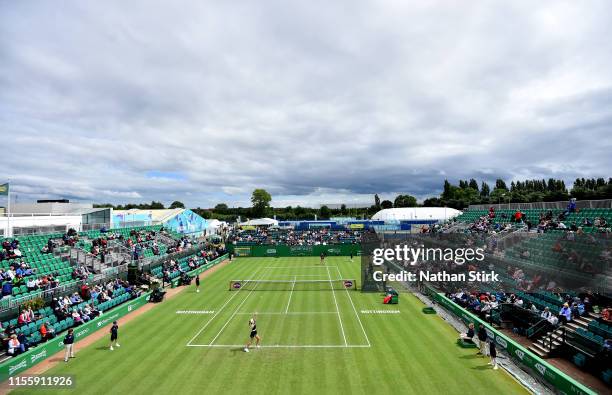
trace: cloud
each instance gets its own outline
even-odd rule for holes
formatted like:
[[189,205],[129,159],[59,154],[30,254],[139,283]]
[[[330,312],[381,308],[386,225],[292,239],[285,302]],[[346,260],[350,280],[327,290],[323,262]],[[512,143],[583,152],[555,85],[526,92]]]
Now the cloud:
[[440,193],[444,178],[512,179],[558,177],[570,184],[575,177],[609,177],[612,166],[612,78],[611,5],[607,2],[474,3],[468,7],[442,1],[418,5],[395,2],[316,2],[292,4],[278,1],[215,3],[180,1],[175,4],[147,2],[64,3],[60,7],[24,1],[12,3],[0,9],[0,132],[3,144],[0,165],[22,200],[65,196],[94,202],[163,201],[184,200],[189,206],[212,206],[220,202],[248,206],[250,190],[263,186],[272,193],[275,204],[312,205],[369,199],[375,193],[391,197],[396,193],[411,193],[421,198]]

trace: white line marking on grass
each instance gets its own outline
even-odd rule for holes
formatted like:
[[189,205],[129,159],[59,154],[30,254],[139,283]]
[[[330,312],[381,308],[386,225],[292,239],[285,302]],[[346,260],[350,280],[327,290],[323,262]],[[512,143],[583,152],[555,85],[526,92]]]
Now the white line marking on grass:
[[[251,295],[260,283],[258,281],[253,288],[245,298],[236,309],[232,315],[226,322],[217,334],[212,340],[209,345],[213,345],[213,344],[227,326],[236,315],[242,306]],[[263,280],[262,279],[263,276],[260,276],[259,280]]]
[[280,274],[276,275],[270,275],[266,276],[266,280],[271,279],[276,279],[280,278],[281,279],[285,279],[290,278],[288,279],[293,279],[293,277],[324,277],[324,274],[295,274],[297,275],[289,274]]
[[329,270],[330,269],[326,266],[330,284],[332,288],[332,293],[336,307],[338,313],[338,317],[340,324],[341,330],[344,340],[345,346],[349,346],[348,345],[342,322],[340,313],[335,294],[335,290],[334,290],[332,281],[331,276]]
[[[338,312],[336,311],[328,311],[324,312],[318,311],[312,311],[310,312],[257,312],[257,315],[306,315],[327,314],[338,314]],[[256,314],[253,312],[240,312],[235,315],[251,315]]]
[[[242,289],[241,287],[236,293],[229,298],[222,306],[206,323],[194,336],[187,344],[188,347],[204,330],[216,317],[234,297],[238,295]],[[260,273],[259,272],[262,268],[260,267],[257,271],[256,273]]]
[[[346,345],[260,345],[260,348],[370,348],[370,345],[353,345],[350,344]],[[188,347],[205,347],[228,348],[244,348],[244,344],[240,345],[232,345],[216,344],[212,345],[192,344]]]
[[[346,287],[345,289],[346,291],[354,311],[367,342],[368,348],[371,344],[368,337],[361,320],[353,302],[349,291]],[[342,274],[337,266],[336,268],[339,274],[340,278],[342,278]]]
[[296,276],[294,276],[293,285],[292,283],[291,293],[290,291],[288,302],[285,311],[286,315],[288,312],[291,300],[295,285],[296,281]]
[[282,266],[264,267],[267,269],[283,269],[310,268],[317,268],[334,267],[338,267],[334,265],[331,265],[325,266],[319,265],[315,266]]
[[176,314],[214,314],[215,311],[213,310],[178,310],[177,309]]

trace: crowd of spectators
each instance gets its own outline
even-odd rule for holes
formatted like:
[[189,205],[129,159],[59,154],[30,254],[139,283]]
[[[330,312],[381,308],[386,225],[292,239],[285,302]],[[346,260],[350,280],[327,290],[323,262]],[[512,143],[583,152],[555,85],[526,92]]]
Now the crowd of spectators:
[[207,246],[195,255],[188,258],[186,267],[180,264],[179,260],[173,258],[163,263],[162,277],[164,283],[169,283],[172,278],[176,277],[176,274],[180,275],[181,277],[187,273],[216,259],[226,253],[225,249],[220,246],[215,246],[209,243]]
[[22,257],[22,253],[20,250],[19,240],[15,239],[12,240],[6,239],[2,243],[2,248],[0,251],[0,262],[4,260],[8,260],[17,259]]
[[[587,294],[582,297],[556,293],[555,295],[562,304],[558,311],[551,311],[549,307],[545,307],[541,310],[534,303],[523,300],[521,297],[514,293],[494,292],[470,292],[461,291],[447,295],[451,300],[477,315],[483,319],[490,322],[493,310],[498,310],[503,303],[509,304],[527,311],[534,317],[538,317],[543,320],[547,320],[553,327],[570,322],[577,317],[584,316],[587,312],[592,311],[591,296]],[[518,331],[517,327],[514,331]]]
[[236,230],[229,233],[228,242],[235,244],[239,242],[246,242],[254,244],[273,245],[318,245],[341,244],[355,244],[360,243],[363,230],[332,230],[325,228],[305,230],[306,231],[290,230],[274,230],[263,228],[258,228],[254,230],[245,231],[241,230]]
[[[85,283],[79,291],[72,294],[53,298],[50,305],[54,316],[60,321],[72,317],[73,326],[79,326],[104,313],[96,307],[94,302],[101,303],[111,300],[118,291],[129,293],[132,299],[141,295],[141,290],[137,287],[117,278],[107,282],[91,286]],[[24,307],[18,315],[16,325],[9,325],[4,328],[0,326],[0,335],[4,349],[8,355],[14,356],[26,351],[33,345],[19,328],[46,317],[39,316],[30,308]],[[42,343],[56,336],[53,326],[43,322],[37,327]]]

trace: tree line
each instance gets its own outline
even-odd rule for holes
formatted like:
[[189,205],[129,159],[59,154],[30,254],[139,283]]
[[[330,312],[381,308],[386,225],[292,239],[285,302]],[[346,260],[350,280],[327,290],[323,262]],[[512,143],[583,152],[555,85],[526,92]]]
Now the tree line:
[[[244,220],[250,218],[275,217],[279,220],[301,220],[326,219],[337,217],[369,218],[381,209],[408,207],[448,207],[463,209],[473,204],[520,203],[567,200],[572,197],[582,200],[612,199],[612,179],[596,178],[589,179],[579,178],[574,181],[572,188],[568,190],[563,180],[553,178],[513,181],[508,185],[503,179],[498,179],[491,186],[485,181],[479,182],[473,178],[469,180],[459,180],[458,184],[451,184],[448,180],[444,181],[442,192],[439,196],[429,197],[419,204],[414,196],[407,194],[400,194],[393,200],[381,200],[378,194],[374,195],[373,203],[370,207],[352,208],[343,204],[338,208],[331,208],[325,205],[318,208],[296,206],[278,207],[271,207],[272,195],[264,189],[255,189],[251,196],[251,207],[230,207],[225,203],[220,203],[212,208],[198,208],[191,209],[204,218],[209,219],[214,218],[227,221]],[[151,203],[117,205],[107,204],[95,204],[94,207],[111,207],[118,210],[139,209],[165,209],[163,202],[152,201]],[[181,201],[173,201],[168,208],[186,208]]]

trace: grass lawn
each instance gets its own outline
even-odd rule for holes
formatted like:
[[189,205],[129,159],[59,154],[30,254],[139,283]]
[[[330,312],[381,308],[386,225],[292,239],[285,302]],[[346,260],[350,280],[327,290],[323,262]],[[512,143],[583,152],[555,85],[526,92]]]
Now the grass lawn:
[[[324,289],[329,282],[338,279],[359,279],[359,259],[352,264],[347,257],[328,257],[325,266],[320,266],[318,257],[298,258],[239,258],[202,281],[202,292],[196,293],[193,285],[175,297],[166,301],[120,328],[120,347],[110,352],[106,338],[84,349],[77,348],[77,358],[58,365],[46,373],[52,375],[73,374],[76,387],[63,391],[87,394],[216,393],[272,394],[276,393],[461,394],[515,394],[528,392],[503,370],[492,371],[486,358],[477,357],[475,349],[462,349],[454,344],[458,334],[439,317],[421,313],[423,304],[411,294],[401,294],[399,305],[383,305],[381,295],[341,289]],[[242,350],[249,334],[248,320],[253,312],[257,312],[257,324],[263,347],[246,353]],[[249,287],[229,291],[229,281],[236,279],[288,280],[283,286],[260,283],[255,288]],[[400,310],[400,314],[371,314],[366,310]],[[323,283],[302,284],[303,280],[323,280]],[[13,392],[19,394],[41,391],[28,389]],[[185,310],[201,312],[196,314],[176,314]]]

